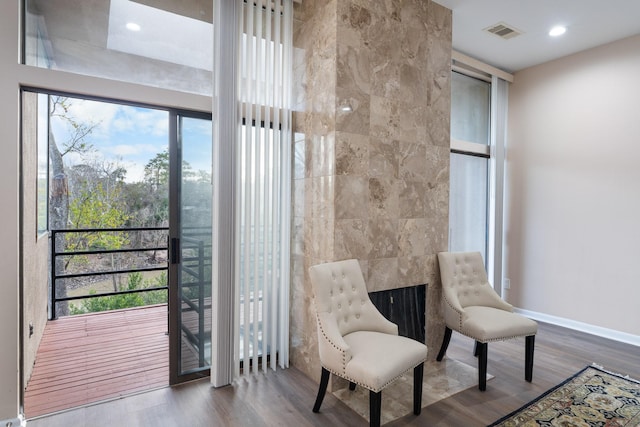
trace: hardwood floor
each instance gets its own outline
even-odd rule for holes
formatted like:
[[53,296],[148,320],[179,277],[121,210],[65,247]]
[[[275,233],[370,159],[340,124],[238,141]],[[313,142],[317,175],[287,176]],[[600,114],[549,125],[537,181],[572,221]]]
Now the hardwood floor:
[[[217,389],[212,388],[206,379],[176,387],[157,390],[29,421],[28,427],[87,426],[98,427],[115,425],[138,426],[252,426],[366,426],[367,422],[328,392],[318,415],[311,412],[317,385],[298,370],[291,368],[248,377],[230,386]],[[547,324],[540,323],[536,344],[533,383],[524,381],[524,339],[489,344],[488,372],[496,377],[487,382],[487,389],[484,393],[474,387],[424,408],[420,416],[409,415],[394,421],[386,426],[423,426],[462,427],[485,426],[521,406],[588,365],[596,363],[611,371],[622,373],[640,380],[640,348]],[[454,332],[447,356],[474,366],[473,341]]]

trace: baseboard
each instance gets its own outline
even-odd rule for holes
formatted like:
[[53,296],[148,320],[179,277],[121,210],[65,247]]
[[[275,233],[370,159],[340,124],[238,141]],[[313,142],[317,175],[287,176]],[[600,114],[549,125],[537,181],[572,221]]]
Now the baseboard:
[[26,426],[26,422],[22,416],[18,416],[18,417],[11,419],[0,420],[0,426],[3,427],[17,427]]
[[537,312],[522,309],[514,308],[514,311],[532,319],[564,327],[621,342],[640,347],[640,336],[614,330],[564,318]]

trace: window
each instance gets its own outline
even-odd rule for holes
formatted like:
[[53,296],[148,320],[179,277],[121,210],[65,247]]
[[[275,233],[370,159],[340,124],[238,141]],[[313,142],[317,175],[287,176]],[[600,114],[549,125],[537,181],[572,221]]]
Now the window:
[[38,118],[37,131],[37,218],[37,235],[43,235],[48,229],[48,192],[49,158],[48,131],[47,120],[49,113],[48,106],[49,104],[47,95],[39,94],[37,97],[37,114]]
[[483,255],[483,259],[486,259],[487,240],[487,200],[488,178],[488,159],[467,154],[452,152],[451,157],[450,188],[450,235],[449,246],[451,251],[480,251]]
[[488,220],[489,154],[491,119],[491,83],[453,71],[452,78],[451,138],[449,245],[450,251],[480,251],[486,261],[488,245]]
[[126,0],[100,0],[91,2],[91,6],[61,7],[60,3],[49,0],[25,0],[25,64],[105,78],[206,95],[212,95],[213,45],[213,2],[200,2],[196,5],[186,2],[137,2]]

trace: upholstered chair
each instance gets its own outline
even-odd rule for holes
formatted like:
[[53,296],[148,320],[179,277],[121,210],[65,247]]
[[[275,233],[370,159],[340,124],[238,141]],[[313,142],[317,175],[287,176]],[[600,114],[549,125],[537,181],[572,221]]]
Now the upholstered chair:
[[438,254],[438,258],[442,284],[443,309],[446,327],[443,342],[436,359],[440,362],[445,354],[450,341],[452,329],[475,340],[475,354],[478,359],[479,390],[486,391],[487,346],[489,342],[525,336],[525,381],[532,382],[534,348],[537,325],[535,321],[513,312],[513,307],[500,298],[489,283],[481,254],[477,252],[443,252]]
[[370,426],[380,426],[381,392],[384,388],[409,370],[414,369],[414,414],[420,414],[422,393],[423,365],[427,355],[427,347],[418,341],[405,337],[398,336],[397,325],[389,321],[378,311],[369,298],[363,276],[358,261],[354,259],[312,266],[309,270],[313,292],[317,323],[319,355],[322,369],[321,380],[313,412],[319,412],[331,373],[349,381],[351,390],[355,390],[356,384],[370,390]]

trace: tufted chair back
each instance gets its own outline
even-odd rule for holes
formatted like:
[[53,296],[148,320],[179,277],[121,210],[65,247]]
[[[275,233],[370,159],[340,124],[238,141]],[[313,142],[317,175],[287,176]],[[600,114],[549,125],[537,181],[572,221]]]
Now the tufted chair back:
[[373,331],[389,333],[388,321],[382,316],[370,300],[359,264],[355,258],[349,260],[341,261],[313,266],[309,269],[315,301],[316,310],[321,319],[327,316],[334,319],[339,331],[342,336],[358,331]]
[[318,341],[320,359],[323,366],[333,372],[344,376],[346,368],[353,355],[351,348],[344,339],[346,335],[361,331],[383,332],[389,334],[398,335],[398,326],[387,320],[375,307],[369,298],[359,264],[356,259],[347,260],[323,264],[310,267],[309,271],[314,297],[317,321]]
[[353,259],[310,266],[309,273],[313,292],[317,323],[318,339],[318,348],[322,370],[318,393],[313,411],[319,412],[330,375],[334,374],[349,381],[349,389],[354,390],[356,386],[362,386],[370,391],[370,426],[380,427],[381,390],[412,368],[414,372],[414,414],[418,415],[421,409],[423,368],[427,355],[427,348],[424,344],[410,338],[398,336],[398,326],[387,320],[377,309],[370,300],[358,260]]
[[486,390],[487,344],[491,342],[525,336],[525,379],[530,382],[532,378],[534,344],[537,331],[537,322],[513,312],[513,307],[499,296],[489,284],[481,253],[477,252],[440,252],[438,257],[442,286],[442,304],[445,321],[445,332],[442,345],[435,360],[441,361],[446,353],[453,329],[475,340],[476,344],[475,354],[478,358],[479,390]]
[[448,252],[437,254],[440,266],[443,293],[446,303],[462,309],[471,306],[483,306],[512,311],[511,306],[499,298],[488,281],[482,257],[481,252],[470,252],[462,253]]

